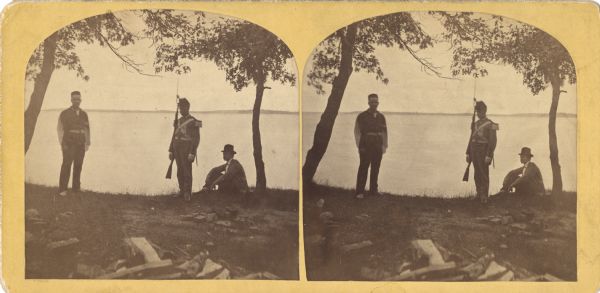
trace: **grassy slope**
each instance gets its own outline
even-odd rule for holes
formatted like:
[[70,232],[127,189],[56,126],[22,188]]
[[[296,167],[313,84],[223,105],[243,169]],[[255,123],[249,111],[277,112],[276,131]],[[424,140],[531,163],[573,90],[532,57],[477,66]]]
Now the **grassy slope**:
[[[318,186],[310,192],[304,191],[304,231],[307,269],[309,280],[361,280],[360,269],[369,266],[392,271],[407,258],[406,249],[412,239],[432,239],[443,247],[467,260],[473,260],[472,253],[478,257],[491,252],[495,254],[497,260],[507,262],[535,273],[549,273],[568,280],[576,280],[576,193],[568,193],[558,198],[547,197],[540,199],[507,197],[496,198],[487,206],[483,207],[475,201],[467,199],[448,199],[386,195],[376,198],[354,199],[352,190]],[[541,231],[535,231],[530,235],[525,235],[507,225],[495,224],[475,219],[479,217],[513,214],[516,218],[522,212],[530,213],[546,227]],[[350,253],[340,253],[336,249],[345,244],[357,243],[369,239],[375,245]],[[337,228],[330,232],[318,217],[323,211],[332,211]],[[318,235],[331,234],[333,248],[327,249],[317,243]],[[325,199],[325,207],[319,208],[315,203],[321,198]],[[509,248],[501,248],[502,243]],[[329,261],[324,260],[329,255]]]
[[[247,272],[268,271],[286,279],[298,279],[298,192],[291,190],[270,190],[268,195],[242,200],[239,196],[213,193],[201,196],[195,195],[191,203],[165,196],[150,197],[144,196],[107,194],[92,192],[85,192],[58,198],[53,205],[52,198],[57,188],[26,184],[25,208],[38,210],[41,217],[50,223],[43,231],[34,232],[40,243],[76,237],[81,241],[77,248],[58,255],[49,253],[38,243],[34,242],[26,247],[26,277],[31,278],[66,278],[78,263],[105,266],[122,256],[121,244],[124,237],[145,237],[162,248],[176,252],[182,249],[192,256],[205,249],[209,251],[212,258]],[[225,227],[211,223],[198,223],[182,220],[181,216],[195,212],[208,212],[226,207],[235,208],[240,214],[231,227]],[[55,219],[57,215],[66,211],[73,211],[73,216],[67,219]],[[29,231],[34,231],[36,227],[25,227]]]

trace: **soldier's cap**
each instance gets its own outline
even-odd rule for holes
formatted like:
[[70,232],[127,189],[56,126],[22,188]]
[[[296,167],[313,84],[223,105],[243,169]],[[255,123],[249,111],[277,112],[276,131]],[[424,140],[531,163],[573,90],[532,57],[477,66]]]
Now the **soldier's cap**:
[[523,147],[520,152],[519,155],[526,155],[531,157],[535,156],[531,153],[531,149],[528,147]]
[[72,91],[71,94],[71,96],[78,95],[80,96],[82,94],[78,91]]
[[482,101],[477,101],[475,105],[475,109],[478,110],[485,110],[483,111],[487,110],[487,105]]
[[179,104],[182,106],[188,106],[188,107],[190,106],[190,102],[185,98],[180,98],[179,100]]
[[234,151],[234,146],[230,144],[226,144],[225,146],[224,144],[224,150],[223,148],[222,152],[230,152],[234,154],[236,154],[235,149]]

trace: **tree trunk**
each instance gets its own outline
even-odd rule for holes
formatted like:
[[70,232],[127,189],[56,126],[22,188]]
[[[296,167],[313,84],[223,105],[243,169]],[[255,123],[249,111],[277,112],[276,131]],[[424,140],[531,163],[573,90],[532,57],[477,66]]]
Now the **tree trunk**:
[[307,153],[302,172],[304,185],[306,187],[313,182],[313,179],[319,164],[328,147],[335,121],[340,107],[344,92],[353,69],[352,65],[354,48],[358,24],[351,24],[346,30],[345,34],[341,40],[341,54],[340,65],[338,75],[334,78],[330,95],[328,99],[326,107],[315,130],[312,147]]
[[256,171],[256,190],[259,194],[266,190],[266,178],[264,164],[262,156],[262,148],[260,130],[259,124],[260,116],[260,112],[263,95],[265,87],[264,86],[264,81],[257,83],[256,90],[256,94],[255,101],[253,109],[252,124],[253,144],[253,154],[255,163]]
[[561,168],[559,162],[557,139],[556,130],[556,118],[558,105],[560,94],[560,81],[558,77],[551,80],[552,92],[552,101],[549,114],[549,140],[550,158],[552,170],[553,177],[552,190],[552,195],[557,195],[562,193],[562,183]]
[[55,67],[55,55],[58,37],[58,33],[54,33],[43,42],[43,58],[40,72],[38,74],[34,79],[34,88],[30,98],[29,104],[24,114],[24,125],[25,147],[25,153],[27,153],[32,140],[36,124],[43,102],[48,85]]

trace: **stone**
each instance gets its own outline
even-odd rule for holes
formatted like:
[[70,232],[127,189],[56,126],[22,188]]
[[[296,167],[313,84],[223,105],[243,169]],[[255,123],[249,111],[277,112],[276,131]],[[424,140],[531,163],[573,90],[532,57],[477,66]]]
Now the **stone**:
[[25,233],[25,244],[27,244],[31,242],[35,239],[34,234],[31,233],[27,231]]
[[325,202],[326,201],[322,198],[318,200],[316,204],[318,208],[323,208]]
[[507,272],[495,281],[512,281],[514,278],[514,273],[511,271],[509,271]]
[[143,237],[132,237],[125,243],[132,245],[132,247],[143,255],[145,262],[149,263],[152,262],[157,262],[161,260],[157,253],[147,240]]
[[510,226],[510,227],[515,228],[521,230],[525,230],[527,229],[527,225],[522,223],[516,223],[511,225]]
[[30,220],[34,219],[39,218],[39,211],[36,209],[28,209],[25,213],[25,218],[26,220]]
[[422,257],[427,257],[429,265],[440,265],[445,263],[445,262],[440,252],[435,245],[432,240],[428,239],[420,239],[418,240],[413,240],[411,243],[413,248],[414,254],[414,260],[420,259]]
[[332,212],[326,211],[328,212],[322,212],[319,216],[319,220],[320,218],[321,222],[327,224],[333,222],[333,220],[334,216]]
[[214,279],[231,279],[230,271],[227,269],[223,269],[220,273],[213,278]]
[[485,280],[494,278],[504,274],[507,270],[506,268],[500,265],[494,261],[491,261],[484,273],[477,278],[479,280]]
[[218,272],[223,269],[223,266],[215,262],[210,259],[206,259],[204,266],[200,272],[196,275],[196,278],[206,278]]
[[503,216],[501,222],[504,226],[505,225],[509,224],[513,222],[513,218],[510,216]]
[[154,269],[167,267],[172,265],[172,260],[160,260],[162,261],[151,263],[146,263],[142,265],[137,266],[125,269],[120,269],[113,273],[108,274],[97,277],[97,279],[115,279],[124,277],[130,275],[141,274],[145,271]]
[[360,249],[371,246],[374,244],[369,240],[366,240],[361,242],[345,245],[341,247],[341,250],[346,253],[347,252],[355,250]]
[[79,243],[79,240],[76,238],[71,238],[67,240],[56,241],[48,244],[47,244],[46,248],[50,250],[54,250],[59,248],[63,248],[75,245],[75,244]]
[[231,221],[227,221],[221,220],[220,221],[216,221],[215,224],[220,225],[226,227],[230,227],[232,226],[232,222]]
[[427,274],[433,273],[437,273],[449,271],[454,271],[457,265],[453,262],[447,262],[441,265],[433,265],[418,269],[414,270],[415,271],[408,270],[396,276],[383,279],[389,281],[415,280]]

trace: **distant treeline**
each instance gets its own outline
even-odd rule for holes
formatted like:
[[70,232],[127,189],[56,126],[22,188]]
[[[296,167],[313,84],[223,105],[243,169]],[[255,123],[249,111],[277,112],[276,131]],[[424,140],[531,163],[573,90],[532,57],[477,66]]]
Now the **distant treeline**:
[[[122,110],[100,109],[85,109],[86,112],[112,112],[135,113],[174,113],[174,110]],[[208,114],[206,113],[225,114],[252,114],[252,110],[215,110],[213,111],[190,111],[190,113],[203,113]],[[297,115],[298,112],[289,111],[273,110],[264,110],[260,110],[262,114],[290,114]],[[45,109],[41,111],[49,112],[56,111],[61,111],[65,109]]]
[[[380,111],[386,115],[428,115],[451,116],[471,116],[473,113],[439,113],[417,112],[394,112]],[[534,117],[547,117],[549,113],[517,113],[513,114],[490,114],[489,117],[500,116],[511,116]],[[576,118],[578,114],[566,113],[557,113],[557,117]],[[357,115],[364,111],[354,111],[350,112],[341,112],[338,114],[348,114]],[[302,112],[305,114],[322,114],[319,112]]]

